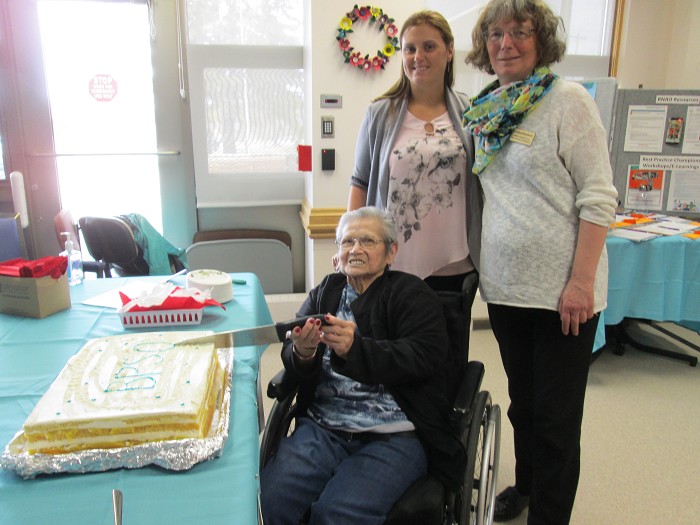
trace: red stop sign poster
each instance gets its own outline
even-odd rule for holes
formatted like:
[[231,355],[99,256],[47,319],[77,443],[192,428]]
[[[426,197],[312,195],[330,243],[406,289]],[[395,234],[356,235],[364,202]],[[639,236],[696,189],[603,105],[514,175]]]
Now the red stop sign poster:
[[106,102],[110,101],[117,95],[117,82],[111,75],[105,74],[97,74],[89,81],[89,89],[90,93],[97,101]]

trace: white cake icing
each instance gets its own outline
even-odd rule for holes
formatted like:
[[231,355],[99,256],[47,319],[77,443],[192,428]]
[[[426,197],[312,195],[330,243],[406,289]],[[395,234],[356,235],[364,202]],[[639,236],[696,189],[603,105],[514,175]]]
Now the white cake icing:
[[86,449],[119,447],[154,441],[204,437],[208,434],[213,414],[224,386],[225,373],[220,365],[214,343],[176,346],[174,342],[207,332],[154,332],[92,339],[69,361],[24,423],[24,432],[30,453],[60,453]]
[[232,279],[230,275],[219,270],[205,269],[195,270],[187,274],[187,288],[195,288],[202,291],[211,290],[211,297],[220,303],[224,303],[230,301],[233,297],[233,292]]

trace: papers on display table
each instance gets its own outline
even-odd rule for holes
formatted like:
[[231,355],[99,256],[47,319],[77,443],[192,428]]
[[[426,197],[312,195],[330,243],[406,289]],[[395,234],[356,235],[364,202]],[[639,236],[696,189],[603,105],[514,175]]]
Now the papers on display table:
[[617,214],[615,223],[611,227],[609,234],[611,236],[623,238],[639,242],[655,238],[659,236],[680,235],[684,235],[692,239],[700,238],[700,226],[700,222],[690,220],[677,217],[658,214],[641,214],[634,213],[630,214]]

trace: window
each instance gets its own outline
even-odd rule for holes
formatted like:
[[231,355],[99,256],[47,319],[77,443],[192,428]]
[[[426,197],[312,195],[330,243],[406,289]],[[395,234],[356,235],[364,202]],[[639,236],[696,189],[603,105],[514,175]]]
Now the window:
[[609,56],[615,5],[615,0],[546,0],[546,2],[556,14],[562,17],[567,36],[567,55],[604,56]]
[[62,207],[70,209],[74,217],[89,215],[116,215],[129,212],[145,215],[155,228],[162,231],[162,222],[152,79],[149,15],[146,3],[42,0],[37,4],[49,98]]
[[553,11],[561,16],[563,20],[567,38],[567,49],[565,58],[560,63],[552,65],[552,69],[557,73],[566,78],[577,80],[608,77],[614,16],[616,0],[546,0]]
[[301,70],[250,69],[246,68],[207,68],[204,72],[205,100],[207,127],[208,170],[211,174],[224,174],[267,172],[288,172],[297,170],[296,147],[302,140],[302,118],[300,102],[303,98],[303,79]]
[[187,0],[188,38],[189,43],[195,45],[270,46],[300,46],[303,40],[302,0]]
[[[567,36],[567,51],[565,60],[551,66],[554,71],[564,77],[578,80],[608,77],[616,0],[545,0],[554,13],[562,17]],[[426,0],[426,7],[441,12],[449,21],[455,37],[456,49],[462,58],[471,48],[471,32],[487,0]],[[457,88],[467,93],[476,94],[494,78],[460,63],[455,71]]]
[[197,201],[197,207],[280,204],[300,201],[303,196],[303,181],[297,173],[297,146],[304,141],[304,93],[302,0],[267,0],[263,2],[248,0],[187,0],[187,56],[193,132],[193,143]]

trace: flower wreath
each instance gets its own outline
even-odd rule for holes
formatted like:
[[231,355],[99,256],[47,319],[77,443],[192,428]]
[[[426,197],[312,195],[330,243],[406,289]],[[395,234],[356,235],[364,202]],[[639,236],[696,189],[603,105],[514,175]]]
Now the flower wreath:
[[[361,6],[355,5],[352,10],[343,17],[340,22],[336,39],[343,54],[344,62],[365,71],[378,70],[384,69],[390,58],[399,47],[398,29],[392,18],[385,14],[381,8],[373,6]],[[364,55],[351,46],[348,34],[353,32],[353,24],[359,21],[367,21],[371,24],[378,23],[378,30],[384,32],[387,38],[387,42],[382,49],[377,51],[376,55],[371,58],[369,54]]]

